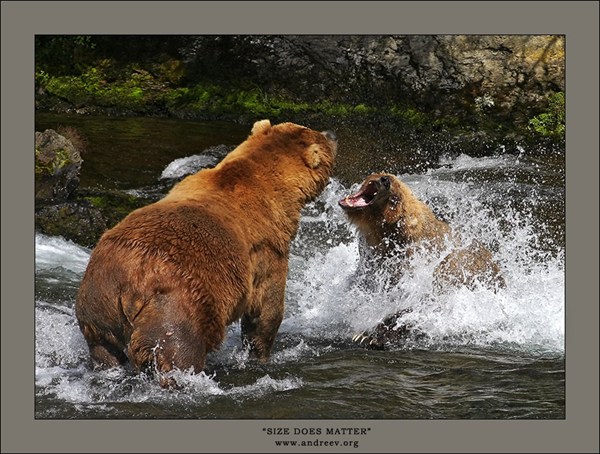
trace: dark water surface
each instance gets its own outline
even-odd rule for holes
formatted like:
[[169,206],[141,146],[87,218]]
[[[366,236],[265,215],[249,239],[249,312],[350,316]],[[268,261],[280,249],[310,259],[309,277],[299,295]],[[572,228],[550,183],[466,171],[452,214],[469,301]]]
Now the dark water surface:
[[[248,359],[241,349],[239,324],[232,325],[222,348],[210,355],[205,374],[191,375],[181,372],[177,379],[186,385],[183,391],[163,391],[151,377],[135,375],[128,370],[90,371],[87,361],[87,346],[77,326],[73,308],[78,286],[91,252],[59,237],[36,235],[35,305],[36,309],[36,419],[94,418],[341,419],[556,419],[565,418],[564,255],[564,154],[540,149],[524,149],[508,154],[501,148],[476,157],[460,154],[443,156],[433,162],[412,142],[403,137],[378,137],[377,131],[360,132],[333,125],[341,146],[333,180],[320,197],[305,208],[298,234],[293,242],[286,296],[286,312],[270,361],[262,365]],[[507,280],[507,288],[497,292],[461,289],[436,297],[430,296],[432,261],[424,253],[414,258],[414,273],[391,285],[386,275],[372,276],[373,286],[368,290],[351,281],[358,262],[356,237],[336,202],[372,171],[382,170],[398,175],[421,198],[468,237],[479,238],[491,248]],[[36,130],[74,125],[88,142],[80,181],[83,187],[130,190],[133,194],[167,190],[174,182],[179,168],[202,160],[202,150],[218,145],[235,146],[247,137],[251,125],[144,118],[110,118],[37,114]],[[426,335],[421,340],[386,351],[369,351],[351,343],[353,334],[374,325],[387,314],[410,306],[410,320]]]

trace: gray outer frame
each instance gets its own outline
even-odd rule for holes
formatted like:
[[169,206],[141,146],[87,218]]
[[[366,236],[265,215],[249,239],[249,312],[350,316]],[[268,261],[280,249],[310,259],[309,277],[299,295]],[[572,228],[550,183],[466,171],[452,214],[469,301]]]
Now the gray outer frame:
[[[262,427],[371,427],[356,452],[598,452],[598,54],[598,2],[567,1],[539,2],[112,2],[1,2],[2,48],[2,168],[2,280],[1,329],[2,345],[2,452],[280,452]],[[34,421],[34,342],[33,119],[34,34],[68,34],[83,34],[443,34],[565,34],[567,51],[567,194],[566,419],[557,421],[432,421],[379,420],[353,421],[288,420],[280,421],[242,420],[228,421],[148,420]],[[345,452],[340,448],[322,448],[305,452]]]

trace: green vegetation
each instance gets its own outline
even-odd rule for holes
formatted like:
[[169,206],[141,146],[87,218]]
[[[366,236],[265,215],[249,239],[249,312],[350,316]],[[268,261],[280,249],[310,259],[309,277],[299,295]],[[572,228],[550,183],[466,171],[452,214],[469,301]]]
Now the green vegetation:
[[246,115],[254,118],[267,117],[274,119],[292,115],[317,114],[340,117],[360,117],[379,114],[390,115],[411,125],[420,125],[426,123],[427,115],[411,107],[377,107],[364,104],[335,103],[328,100],[313,103],[299,102],[281,95],[270,95],[258,88],[242,88],[211,83],[200,83],[185,87],[172,87],[169,83],[162,81],[181,77],[180,68],[175,61],[161,66],[169,73],[161,73],[158,78],[147,71],[132,65],[117,75],[111,73],[111,62],[104,60],[98,66],[89,68],[79,76],[70,75],[52,76],[42,70],[36,71],[36,83],[48,93],[77,106],[98,106],[142,113],[156,111],[166,112],[170,115],[192,117],[213,116],[222,117]]
[[87,201],[95,208],[100,209],[111,224],[114,224],[135,209],[143,206],[146,202],[132,195],[116,190],[109,190],[101,193],[89,191],[81,197]]
[[54,158],[49,162],[44,162],[39,157],[42,151],[37,147],[35,149],[36,156],[35,165],[35,175],[55,175],[57,171],[61,169],[72,162],[68,152],[63,149],[56,150],[54,154]]
[[422,125],[426,123],[428,118],[426,114],[414,108],[409,106],[405,107],[394,106],[390,108],[389,113],[394,117],[399,118],[403,120],[409,124],[414,126],[418,126]]
[[40,70],[36,75],[36,82],[49,93],[78,106],[85,105],[95,105],[107,107],[117,107],[127,109],[142,109],[150,101],[152,101],[156,90],[153,86],[154,79],[147,71],[132,69],[129,78],[125,80],[110,81],[106,71],[103,66],[89,68],[79,76],[63,76],[53,77]]
[[564,138],[565,130],[566,126],[565,122],[566,118],[565,105],[565,96],[564,92],[557,92],[552,94],[548,98],[548,106],[547,111],[540,114],[532,118],[529,122],[529,127],[536,133],[544,137],[559,138]]
[[88,196],[83,198],[88,201],[93,207],[98,208],[106,208],[107,203],[105,199],[99,196]]

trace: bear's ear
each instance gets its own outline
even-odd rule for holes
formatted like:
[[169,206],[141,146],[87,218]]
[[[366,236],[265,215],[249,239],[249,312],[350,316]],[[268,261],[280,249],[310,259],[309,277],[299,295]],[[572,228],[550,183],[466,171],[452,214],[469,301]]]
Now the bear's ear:
[[318,144],[314,144],[304,150],[303,155],[303,159],[306,164],[309,168],[313,169],[317,168],[320,164],[321,160],[320,151],[320,147]]
[[271,128],[271,125],[270,120],[266,119],[264,120],[260,120],[255,122],[254,124],[251,132],[252,134],[265,133]]

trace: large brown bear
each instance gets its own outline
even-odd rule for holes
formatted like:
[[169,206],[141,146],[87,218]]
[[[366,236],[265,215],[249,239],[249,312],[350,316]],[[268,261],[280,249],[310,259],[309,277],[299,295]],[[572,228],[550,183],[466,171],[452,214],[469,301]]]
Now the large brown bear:
[[284,296],[288,266],[289,245],[298,228],[301,209],[324,189],[331,175],[337,148],[336,136],[330,131],[319,132],[289,122],[272,126],[268,120],[255,122],[250,137],[230,153],[214,169],[205,169],[182,180],[160,201],[134,211],[116,226],[104,234],[93,251],[79,290],[75,308],[79,325],[87,342],[94,367],[114,367],[130,361],[138,371],[150,368],[157,372],[162,386],[178,385],[164,375],[173,369],[203,371],[207,353],[218,348],[224,338],[227,325],[241,318],[242,343],[260,360],[267,360],[284,313]]
[[[491,252],[480,242],[476,240],[466,244],[461,243],[460,235],[453,231],[449,224],[439,219],[427,205],[416,197],[407,185],[391,174],[374,174],[365,179],[357,193],[345,197],[339,201],[339,205],[343,208],[349,219],[357,228],[361,236],[359,251],[362,260],[372,272],[376,270],[376,264],[393,256],[397,267],[393,272],[400,273],[405,271],[410,258],[418,248],[426,247],[433,252],[442,252],[448,243],[453,244],[453,250],[444,257],[434,271],[434,291],[441,292],[449,286],[465,286],[472,289],[481,284],[495,290],[506,285],[499,267],[493,260]],[[385,336],[402,336],[406,334],[406,327],[397,328],[396,323],[401,314],[394,314],[387,318],[370,333],[363,333],[355,337],[356,341],[379,347],[387,340]],[[392,333],[389,329],[393,324],[395,328]]]

